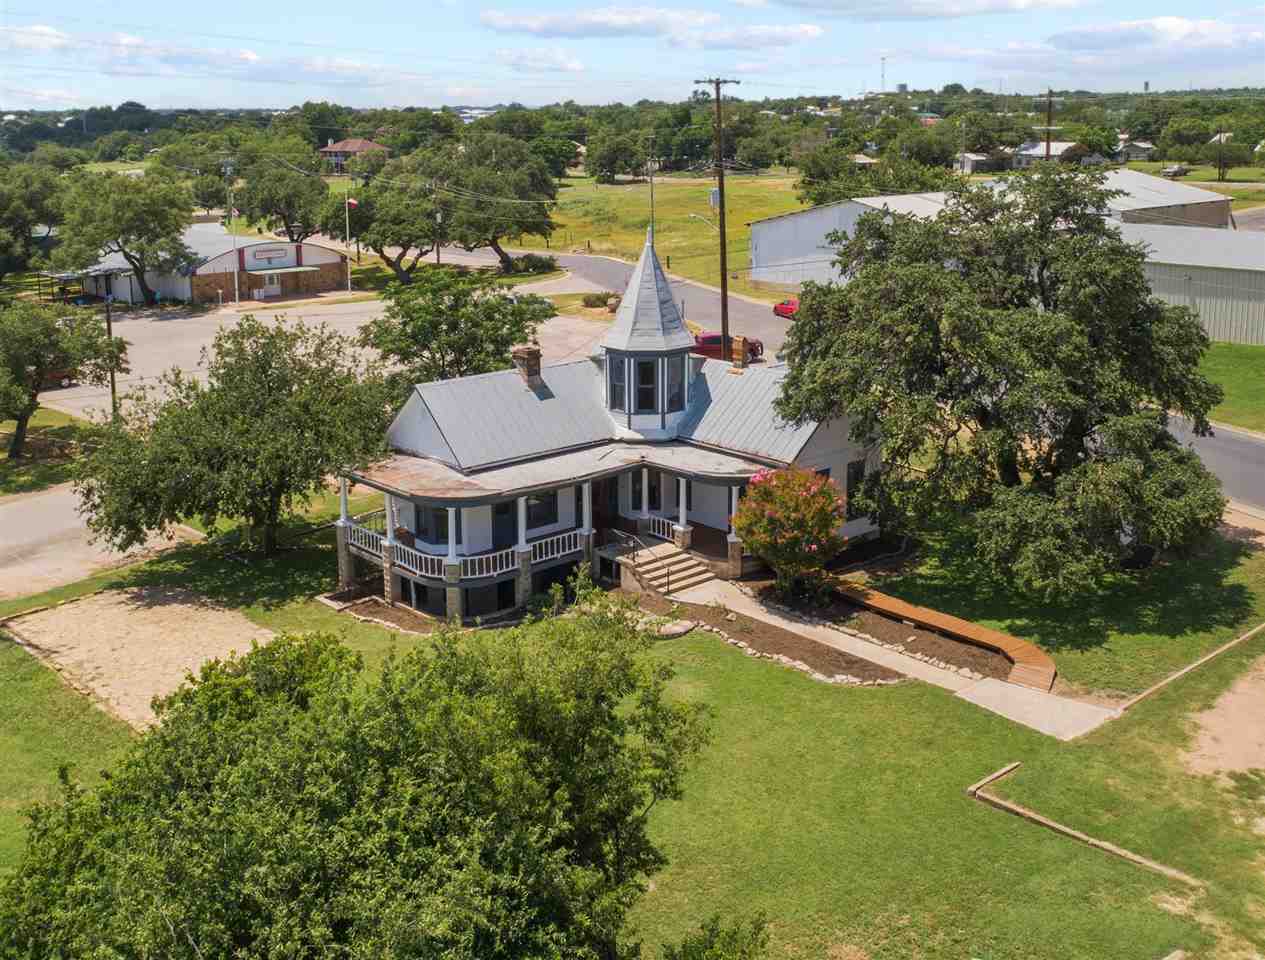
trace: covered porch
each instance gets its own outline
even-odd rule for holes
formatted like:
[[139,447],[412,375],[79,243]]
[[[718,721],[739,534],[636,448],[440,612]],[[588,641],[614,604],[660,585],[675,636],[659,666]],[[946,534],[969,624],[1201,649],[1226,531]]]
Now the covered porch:
[[[437,462],[399,455],[350,478],[384,492],[383,510],[354,519],[346,513],[346,478],[342,482],[342,511],[338,525],[340,583],[346,586],[355,581],[354,556],[382,566],[385,597],[438,616],[463,620],[525,606],[530,596],[565,578],[581,560],[595,567],[595,550],[615,547],[618,530],[646,545],[665,541],[700,557],[719,576],[736,576],[741,572],[742,544],[732,533],[730,521],[746,479],[764,465],[680,444],[658,445],[612,444],[467,477]],[[543,479],[548,476],[552,483],[506,489],[493,481]],[[725,476],[705,475],[699,467],[723,467]]]

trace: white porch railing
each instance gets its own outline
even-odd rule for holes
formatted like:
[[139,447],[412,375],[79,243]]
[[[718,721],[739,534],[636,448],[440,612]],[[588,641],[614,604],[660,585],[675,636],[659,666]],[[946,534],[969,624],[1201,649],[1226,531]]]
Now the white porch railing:
[[532,562],[537,563],[556,558],[582,549],[581,535],[578,530],[571,530],[549,537],[531,543]]
[[461,558],[461,579],[475,579],[496,576],[514,569],[517,564],[515,548],[511,547],[496,552]]
[[652,535],[661,539],[671,541],[673,540],[673,522],[667,518],[653,514],[650,514],[648,522],[648,532]]
[[377,557],[381,556],[383,545],[385,539],[383,535],[356,523],[351,523],[348,527],[348,541],[351,545],[359,548]]
[[394,546],[394,559],[397,564],[412,572],[422,576],[439,579],[444,577],[445,556],[427,554],[397,542]]

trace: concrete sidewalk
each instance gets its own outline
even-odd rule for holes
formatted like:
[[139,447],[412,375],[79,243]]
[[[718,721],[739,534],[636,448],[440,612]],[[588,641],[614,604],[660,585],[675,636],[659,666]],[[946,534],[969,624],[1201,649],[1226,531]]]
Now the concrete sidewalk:
[[1042,692],[991,678],[974,680],[871,642],[849,633],[792,619],[768,608],[728,581],[714,580],[672,595],[669,599],[702,604],[718,603],[729,610],[757,619],[914,678],[949,690],[962,699],[1021,724],[1061,740],[1070,740],[1085,734],[1119,715],[1115,710]]

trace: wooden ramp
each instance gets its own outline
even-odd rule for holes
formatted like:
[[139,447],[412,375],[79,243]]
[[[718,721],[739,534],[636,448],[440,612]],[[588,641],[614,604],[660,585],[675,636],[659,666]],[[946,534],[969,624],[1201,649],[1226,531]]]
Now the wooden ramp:
[[867,587],[837,579],[836,586],[840,593],[852,602],[871,610],[1000,653],[1013,664],[1007,678],[1009,682],[1046,692],[1052,688],[1057,672],[1053,660],[1042,650],[1030,642],[941,612],[911,604]]

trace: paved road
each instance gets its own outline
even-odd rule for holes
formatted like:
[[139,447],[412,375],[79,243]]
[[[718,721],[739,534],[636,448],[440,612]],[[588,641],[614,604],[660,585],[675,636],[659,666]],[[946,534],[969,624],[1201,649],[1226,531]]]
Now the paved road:
[[1238,229],[1243,230],[1265,231],[1265,205],[1234,212],[1234,218]]
[[[0,599],[30,595],[80,580],[101,569],[139,558],[147,551],[143,547],[125,555],[91,542],[89,532],[77,512],[78,501],[70,486],[66,484],[33,494],[19,495],[0,499],[0,586]],[[156,538],[148,545],[153,548],[168,544],[161,538]]]
[[1255,509],[1265,510],[1265,441],[1256,435],[1224,426],[1216,427],[1212,437],[1195,437],[1191,432],[1191,424],[1183,418],[1174,417],[1169,430],[1183,443],[1193,446],[1207,467],[1220,478],[1226,497]]

